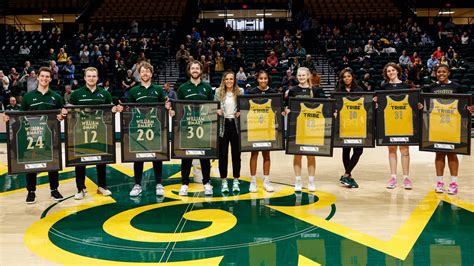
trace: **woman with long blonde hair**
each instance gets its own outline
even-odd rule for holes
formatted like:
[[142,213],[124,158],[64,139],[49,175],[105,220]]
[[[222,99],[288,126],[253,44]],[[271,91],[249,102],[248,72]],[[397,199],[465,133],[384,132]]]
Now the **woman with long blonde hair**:
[[218,112],[220,117],[219,140],[219,168],[220,176],[222,181],[221,192],[225,193],[229,192],[228,181],[227,183],[228,163],[228,159],[229,143],[231,147],[232,160],[233,176],[234,178],[232,188],[232,192],[239,192],[240,190],[238,178],[240,177],[241,161],[239,143],[238,118],[240,114],[237,110],[237,96],[244,94],[243,89],[238,87],[234,72],[230,71],[223,73],[220,86],[216,89],[215,100],[220,102],[221,109]]

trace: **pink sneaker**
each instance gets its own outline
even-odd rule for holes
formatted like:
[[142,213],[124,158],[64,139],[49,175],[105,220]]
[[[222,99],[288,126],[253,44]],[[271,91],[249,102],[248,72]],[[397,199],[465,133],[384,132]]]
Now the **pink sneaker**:
[[403,185],[405,190],[411,190],[412,188],[412,184],[411,180],[410,180],[407,178],[406,177],[403,181]]
[[389,189],[393,189],[397,187],[397,181],[395,177],[391,177],[388,182],[386,187]]
[[458,184],[455,182],[451,182],[448,189],[448,194],[452,195],[456,195],[458,192]]
[[444,182],[440,181],[438,181],[435,188],[435,192],[438,193],[444,193]]

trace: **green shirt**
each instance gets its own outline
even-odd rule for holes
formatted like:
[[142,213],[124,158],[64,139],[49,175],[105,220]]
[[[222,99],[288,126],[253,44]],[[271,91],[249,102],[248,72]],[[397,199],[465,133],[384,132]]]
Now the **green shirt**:
[[189,80],[180,86],[178,90],[177,95],[178,100],[213,100],[214,98],[212,89],[210,85],[201,81],[197,86],[194,84]]
[[134,103],[150,103],[165,102],[165,97],[164,92],[162,87],[156,84],[151,84],[150,87],[146,88],[144,86],[140,85],[135,86],[130,90],[129,95],[129,102]]
[[15,106],[7,105],[6,110],[13,110],[11,111],[15,110],[16,111],[21,110],[21,104],[16,104]]
[[24,111],[37,110],[44,110],[59,109],[63,107],[63,100],[61,96],[55,92],[50,89],[44,94],[43,94],[37,89],[29,92],[24,95],[23,98],[20,110]]
[[101,87],[97,87],[93,93],[86,85],[82,87],[77,89],[73,91],[68,102],[74,105],[91,105],[112,104],[112,99],[110,93]]

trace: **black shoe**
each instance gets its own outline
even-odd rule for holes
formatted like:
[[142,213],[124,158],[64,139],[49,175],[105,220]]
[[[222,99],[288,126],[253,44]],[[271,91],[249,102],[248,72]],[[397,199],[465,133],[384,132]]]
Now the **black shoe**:
[[35,199],[36,197],[35,192],[33,191],[29,191],[26,199],[26,203],[29,204],[33,204],[37,201]]
[[56,201],[59,201],[63,199],[63,197],[59,192],[58,190],[52,190],[51,193],[51,198]]
[[355,180],[356,179],[350,178],[348,178],[349,182],[351,183],[351,187],[354,188],[359,188],[359,186]]
[[340,181],[340,183],[344,185],[344,186],[351,187],[352,187],[352,183],[350,182],[349,177],[343,176],[341,176]]

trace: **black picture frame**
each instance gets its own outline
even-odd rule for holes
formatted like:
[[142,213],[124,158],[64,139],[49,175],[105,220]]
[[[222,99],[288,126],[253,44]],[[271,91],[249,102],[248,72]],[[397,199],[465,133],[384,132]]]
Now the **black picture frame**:
[[[220,102],[216,101],[204,101],[182,100],[175,100],[172,102],[175,115],[172,120],[173,125],[171,151],[171,159],[219,159],[219,138],[218,140],[219,119],[217,112],[220,108]],[[208,110],[207,117],[210,128],[209,145],[201,145],[201,147],[193,147],[192,145],[197,143],[182,142],[182,134],[186,134],[186,139],[189,136],[198,136],[198,129],[189,131],[189,126],[187,132],[182,132],[182,123],[186,123],[183,119],[185,109],[192,110],[196,110],[196,108],[200,108],[206,105]],[[206,137],[203,134],[201,138]],[[195,137],[189,137],[192,139]]]
[[[66,167],[116,163],[115,130],[115,114],[111,110],[114,105],[75,105],[65,107],[68,111],[65,121],[65,128],[66,160]],[[105,128],[104,132],[98,132],[88,137],[92,139],[102,137],[105,131],[105,146],[103,146],[106,151],[90,149],[90,152],[85,151],[81,151],[81,154],[75,152],[77,149],[74,144],[75,138],[75,127],[77,120],[76,114],[80,112],[93,112],[102,111],[102,117],[103,125]],[[82,132],[83,130],[78,131]]]
[[[165,107],[165,103],[131,103],[129,104],[123,104],[124,110],[120,114],[120,120],[121,130],[120,134],[121,142],[121,162],[136,162],[159,161],[170,161],[168,130],[169,132],[169,118],[168,113]],[[156,110],[157,119],[160,124],[160,139],[157,146],[156,141],[148,140],[149,136],[148,133],[153,134],[153,140],[156,135],[154,130],[149,131],[152,128],[157,128],[152,125],[144,131],[142,130],[137,137],[141,139],[144,144],[142,145],[138,145],[138,149],[134,148],[132,143],[140,143],[131,139],[130,124],[133,122],[134,110],[138,109],[146,113]]]
[[[373,148],[375,147],[375,104],[373,101],[375,94],[372,92],[332,92],[331,94],[333,99],[335,99],[335,111],[337,111],[337,117],[335,118],[334,141],[334,147],[350,147]],[[365,128],[365,135],[357,136],[345,136],[348,134],[341,134],[341,119],[345,119],[346,116],[341,113],[345,105],[344,100],[346,99],[353,101],[359,101],[363,98],[363,107],[366,113]]]
[[[334,131],[335,125],[334,121],[335,99],[304,98],[290,98],[288,105],[290,112],[288,115],[287,132],[286,154],[333,157],[334,137]],[[324,131],[323,144],[318,146],[314,140],[308,142],[314,142],[312,143],[303,143],[305,138],[304,134],[304,130],[298,144],[298,129],[303,130],[307,128],[307,124],[300,125],[298,119],[301,115],[301,108],[303,103],[305,107],[314,109],[321,107],[321,113],[324,118]],[[316,128],[310,131],[315,132]],[[320,114],[313,114],[318,116]]]
[[[60,122],[57,120],[57,116],[60,112],[60,110],[40,110],[36,111],[8,111],[4,113],[9,116],[9,120],[6,125],[7,152],[8,172],[10,174],[36,173],[43,172],[58,171],[62,169],[62,161],[61,136]],[[51,143],[50,159],[46,159],[33,161],[28,161],[21,162],[20,158],[21,150],[19,146],[21,143],[26,144],[29,146],[38,144],[38,138],[35,144],[33,137],[31,140],[25,139],[19,141],[18,135],[21,128],[21,121],[26,118],[31,120],[38,117],[46,119],[47,126],[51,133],[50,139]],[[45,140],[41,139],[40,145],[44,145]]]
[[[420,112],[417,105],[420,101],[420,90],[416,89],[406,89],[402,90],[391,90],[377,91],[376,93],[378,106],[376,118],[376,129],[377,127],[376,142],[377,146],[396,146],[401,145],[418,146],[420,141],[420,133],[419,129],[420,119]],[[393,108],[405,108],[408,107],[411,109],[411,115],[404,116],[412,120],[411,127],[403,127],[400,125],[396,125],[396,119],[398,112],[402,115],[406,113]],[[393,113],[396,118],[390,119],[391,123],[386,123],[386,115],[387,111],[386,110],[390,105],[387,101],[397,102],[399,106],[391,106],[392,110],[387,110]],[[389,131],[395,131],[401,128],[407,132],[390,133]],[[390,128],[386,126],[390,124]]]
[[[472,96],[468,94],[444,94],[422,93],[420,94],[421,102],[424,107],[422,113],[422,120],[420,124],[421,140],[419,146],[420,151],[436,152],[451,153],[467,155],[471,155],[471,121],[472,117],[471,113],[467,110],[467,106],[472,106]],[[430,121],[437,121],[437,119],[432,113],[434,105],[434,100],[441,104],[445,104],[442,102],[458,101],[456,110],[459,115],[459,123],[458,123],[460,134],[458,143],[453,140],[441,140],[436,138],[449,138],[448,125],[439,125],[443,122],[437,123],[442,130],[431,129],[434,124]],[[442,135],[438,136],[434,133],[442,133]]]
[[[284,106],[283,94],[267,94],[263,95],[239,95],[237,98],[237,107],[240,113],[239,120],[240,148],[240,152],[264,151],[281,150],[285,150],[284,131],[284,118],[282,114]],[[248,127],[248,116],[250,108],[250,101],[255,102],[263,102],[271,99],[271,110],[274,112],[275,132],[270,134],[275,134],[275,140],[249,140]]]

